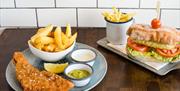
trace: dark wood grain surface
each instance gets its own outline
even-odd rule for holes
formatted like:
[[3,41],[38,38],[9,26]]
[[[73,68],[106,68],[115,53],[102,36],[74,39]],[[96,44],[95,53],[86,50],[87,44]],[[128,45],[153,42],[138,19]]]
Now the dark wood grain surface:
[[[73,28],[74,31],[78,31],[78,37],[77,41],[86,44],[95,48],[101,52],[105,57],[107,61],[108,65],[108,69],[107,73],[105,77],[99,85],[92,89],[92,91],[180,91],[180,70],[176,70],[169,73],[165,76],[159,76],[135,64],[114,53],[103,48],[97,45],[96,42],[100,39],[104,37],[105,37],[105,29],[99,28],[78,28],[80,29]],[[8,84],[5,77],[5,71],[8,64],[12,57],[13,52],[16,51],[21,51],[27,48],[28,48],[27,41],[35,32],[36,29],[6,29],[2,34],[0,37],[0,91],[12,91],[11,87]]]

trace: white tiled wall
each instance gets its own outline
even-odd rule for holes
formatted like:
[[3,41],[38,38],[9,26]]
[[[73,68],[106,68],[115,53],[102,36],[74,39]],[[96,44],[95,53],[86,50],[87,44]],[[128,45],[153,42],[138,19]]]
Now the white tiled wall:
[[[176,8],[180,9],[180,0],[160,0],[161,8]],[[142,8],[155,8],[156,6],[156,1],[158,0],[141,0],[141,5],[140,3],[141,7]]]
[[126,8],[138,8],[139,6],[139,0],[98,0],[98,7],[113,7],[111,6],[120,7],[123,8],[121,7]]
[[0,7],[14,7],[14,0],[0,0]]
[[96,0],[56,0],[56,3],[57,7],[96,7]]
[[162,10],[162,14],[161,17],[162,15],[161,19],[164,24],[162,25],[167,25],[176,27],[180,28],[180,10]]
[[88,26],[95,27],[105,27],[106,23],[105,24],[104,18],[103,18],[101,13],[104,11],[112,11],[109,9],[79,9],[78,12],[78,23],[79,27],[90,27]]
[[35,10],[33,9],[2,9],[0,10],[1,14],[1,18],[0,20],[1,22],[1,26],[37,26],[36,19]]
[[[77,27],[105,27],[105,22],[101,14],[102,11],[107,10],[111,11],[111,7],[113,6],[117,7],[124,12],[136,12],[135,21],[137,23],[144,23],[149,24],[152,18],[156,17],[155,8],[156,4],[156,0],[0,0],[0,26],[4,27],[9,26],[44,26],[51,23],[51,24],[64,26],[66,23],[70,23],[72,26]],[[173,26],[179,28],[180,28],[180,0],[160,0],[161,2],[161,17],[160,17],[164,25]]]
[[16,0],[16,7],[54,7],[55,3],[54,5],[54,0]]
[[76,9],[38,9],[37,12],[38,16],[38,20],[39,26],[45,26],[49,24],[52,24],[60,26],[64,26],[68,23],[70,23],[70,25],[76,27],[77,23],[76,25]]
[[150,24],[152,19],[156,16],[156,11],[153,9],[121,9],[122,12],[132,12],[136,13],[135,18],[134,16],[135,22],[136,23],[141,23],[146,24]]

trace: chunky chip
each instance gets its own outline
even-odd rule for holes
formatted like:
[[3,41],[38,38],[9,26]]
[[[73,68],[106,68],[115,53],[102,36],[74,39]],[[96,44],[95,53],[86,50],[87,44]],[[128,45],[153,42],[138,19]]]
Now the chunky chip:
[[61,27],[56,27],[56,28],[53,32],[53,25],[48,25],[47,27],[38,29],[37,33],[33,36],[31,37],[30,42],[33,46],[40,50],[46,51],[49,52],[57,52],[62,51],[70,47],[76,40],[77,36],[77,31],[76,33],[72,35],[70,24],[67,24],[65,34],[63,31],[62,33]]

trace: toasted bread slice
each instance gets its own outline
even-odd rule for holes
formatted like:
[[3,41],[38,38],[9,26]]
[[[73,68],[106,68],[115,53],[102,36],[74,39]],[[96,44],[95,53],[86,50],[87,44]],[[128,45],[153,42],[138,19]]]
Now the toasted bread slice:
[[176,30],[178,29],[163,26],[157,29],[152,29],[151,26],[147,25],[137,24],[135,24],[133,25],[129,28],[127,33],[132,39],[137,40],[150,41],[159,43],[164,44],[176,45],[177,42],[180,42],[180,31]]

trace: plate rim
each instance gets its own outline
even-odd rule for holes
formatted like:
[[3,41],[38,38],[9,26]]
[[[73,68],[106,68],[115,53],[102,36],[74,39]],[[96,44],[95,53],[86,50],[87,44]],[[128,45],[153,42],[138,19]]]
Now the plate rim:
[[[105,64],[104,67],[105,65],[104,73],[103,73],[101,78],[100,76],[100,78],[96,83],[89,87],[90,88],[85,89],[85,91],[91,90],[92,89],[100,83],[104,78],[107,72],[108,67],[106,58],[104,57],[102,53],[98,50],[86,44],[81,43],[77,42],[76,45],[78,44],[86,46],[96,51],[97,53],[98,51],[98,53],[101,57],[103,60]],[[5,70],[6,73],[5,74],[6,80],[9,85],[12,89],[16,91],[18,89],[15,89],[15,86],[11,86],[13,85],[9,83],[12,83],[8,80],[7,79],[8,71],[9,67],[12,63],[12,60],[14,59],[11,59],[8,64],[6,68],[6,72]],[[20,52],[24,52],[30,49],[28,48],[27,48],[24,50]],[[70,91],[71,91],[71,90],[70,89]]]

